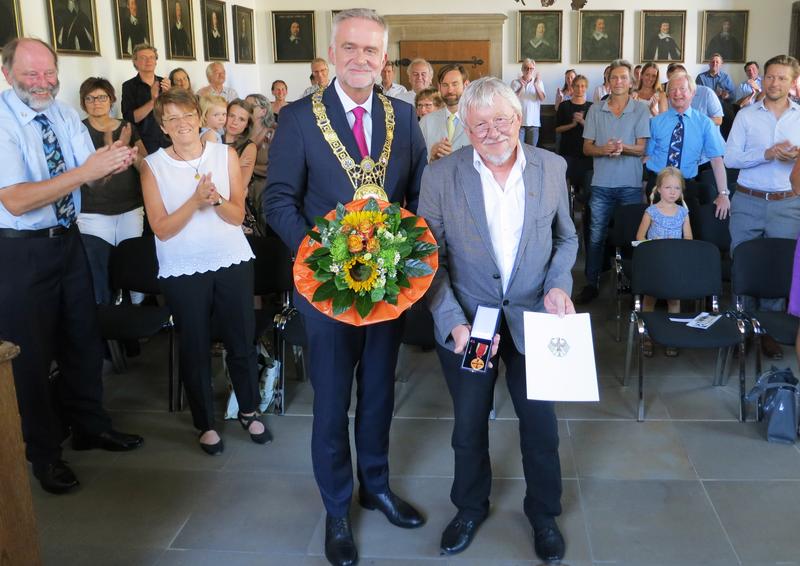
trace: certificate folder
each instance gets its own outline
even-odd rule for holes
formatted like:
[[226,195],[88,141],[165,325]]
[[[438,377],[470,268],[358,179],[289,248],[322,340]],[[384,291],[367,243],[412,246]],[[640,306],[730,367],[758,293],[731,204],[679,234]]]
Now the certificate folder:
[[584,313],[560,317],[552,314],[524,312],[524,335],[526,366],[527,399],[557,401],[599,401],[596,369],[589,313]]

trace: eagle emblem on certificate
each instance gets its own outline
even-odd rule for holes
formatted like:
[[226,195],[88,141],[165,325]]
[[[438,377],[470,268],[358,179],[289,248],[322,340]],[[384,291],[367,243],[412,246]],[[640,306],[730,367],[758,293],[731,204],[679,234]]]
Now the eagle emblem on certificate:
[[555,337],[550,339],[548,346],[549,351],[555,356],[560,358],[566,356],[570,348],[568,343],[565,338]]

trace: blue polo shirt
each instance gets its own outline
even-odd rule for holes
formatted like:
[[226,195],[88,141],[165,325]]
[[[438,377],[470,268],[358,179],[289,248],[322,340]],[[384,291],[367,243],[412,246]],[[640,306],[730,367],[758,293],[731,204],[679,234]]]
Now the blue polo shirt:
[[734,85],[729,75],[721,70],[714,76],[711,75],[710,71],[706,71],[697,75],[696,80],[696,84],[706,86],[712,89],[716,93],[717,88],[720,88],[728,93],[730,97],[734,97]]
[[[0,189],[25,182],[37,182],[49,179],[50,175],[44,152],[41,127],[33,118],[39,114],[45,114],[59,142],[67,169],[73,169],[82,165],[95,149],[88,131],[73,108],[56,100],[48,108],[40,112],[35,111],[22,102],[12,88],[0,93],[0,154],[2,161],[0,168]],[[57,223],[54,206],[49,204],[18,216],[10,214],[0,202],[0,228],[10,228],[20,230],[34,230],[54,227]],[[72,192],[76,213],[80,211],[81,198],[79,185]]]
[[[684,129],[683,144],[679,168],[684,177],[688,179],[696,177],[699,165],[703,156],[709,158],[720,157],[724,155],[725,145],[719,130],[709,118],[690,107],[683,114]],[[678,122],[678,114],[671,106],[667,111],[654,117],[650,121],[650,137],[648,141],[647,150],[648,159],[645,164],[648,170],[658,173],[666,166],[670,143],[673,131]]]

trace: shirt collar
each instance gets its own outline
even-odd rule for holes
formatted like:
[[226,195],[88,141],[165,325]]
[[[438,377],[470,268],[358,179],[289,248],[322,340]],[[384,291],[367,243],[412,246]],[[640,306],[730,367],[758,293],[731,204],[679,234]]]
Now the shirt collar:
[[[514,162],[513,170],[519,170],[520,174],[525,169],[527,162],[522,145],[517,141],[517,147],[515,163]],[[491,174],[491,172],[486,166],[477,150],[473,148],[473,164],[475,168],[479,173],[484,169]]]
[[[629,96],[628,102],[623,110],[623,114],[628,113],[633,111],[633,107],[632,103],[637,102],[633,98]],[[602,103],[602,110],[607,112],[611,112],[609,107],[609,103],[611,100],[611,96],[609,93],[609,97]]]
[[352,111],[355,107],[360,106],[364,108],[367,113],[371,115],[373,93],[371,91],[366,101],[362,104],[358,104],[351,99],[345,92],[341,86],[338,80],[334,80],[334,87],[346,114]]
[[[763,97],[762,99],[758,101],[753,105],[756,109],[765,111],[769,112],[769,109],[766,108],[764,104],[765,100]],[[793,101],[789,97],[789,110],[796,111],[800,111],[800,105]]]
[[52,124],[56,115],[55,110],[56,100],[46,109],[42,111],[36,111],[32,109],[23,102],[12,89],[8,89],[7,100],[9,106],[14,113],[21,125],[26,125],[32,121],[38,114],[44,114]]
[[[696,113],[696,112],[691,106],[682,113],[685,118],[692,119]],[[670,106],[667,111],[667,113],[671,113],[677,117],[679,114],[674,108]]]

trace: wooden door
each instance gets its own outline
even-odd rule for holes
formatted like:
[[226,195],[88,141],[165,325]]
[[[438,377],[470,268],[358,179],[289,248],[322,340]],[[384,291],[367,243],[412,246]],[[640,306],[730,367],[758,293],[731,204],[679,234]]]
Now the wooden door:
[[447,41],[399,41],[399,48],[400,56],[396,63],[398,70],[396,77],[404,87],[411,89],[407,73],[408,65],[416,58],[422,58],[428,61],[434,68],[433,86],[437,85],[436,77],[439,69],[446,64],[460,63],[468,70],[470,81],[489,74],[490,40],[463,40],[455,41],[449,40]]

